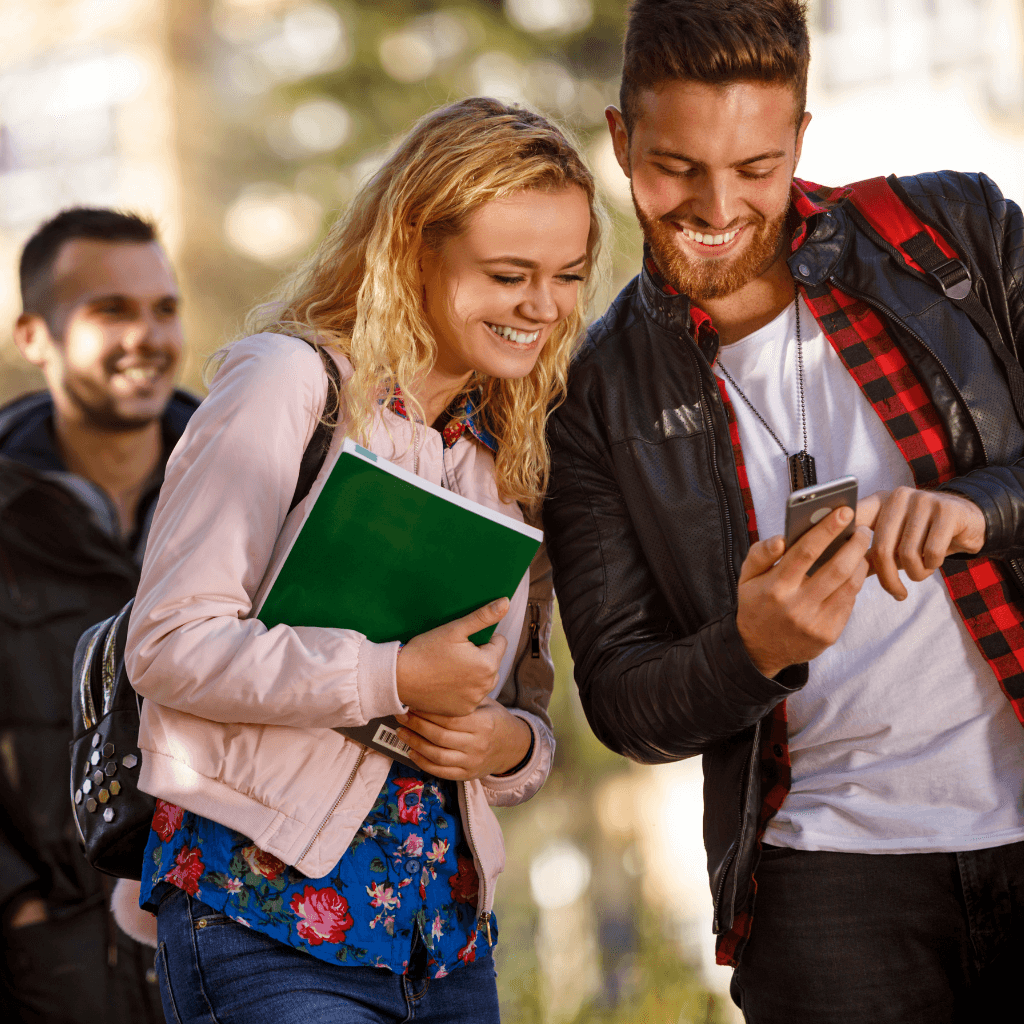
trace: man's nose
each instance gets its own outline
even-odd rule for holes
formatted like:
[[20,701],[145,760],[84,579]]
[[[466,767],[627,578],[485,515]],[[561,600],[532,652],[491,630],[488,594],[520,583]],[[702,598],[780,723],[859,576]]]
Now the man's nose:
[[122,337],[122,345],[127,351],[150,350],[160,347],[162,330],[158,319],[154,314],[142,313],[132,321],[129,328]]
[[740,212],[735,183],[730,176],[707,175],[703,180],[691,208],[694,214],[699,217],[710,227],[717,230],[724,230],[730,227],[738,217]]

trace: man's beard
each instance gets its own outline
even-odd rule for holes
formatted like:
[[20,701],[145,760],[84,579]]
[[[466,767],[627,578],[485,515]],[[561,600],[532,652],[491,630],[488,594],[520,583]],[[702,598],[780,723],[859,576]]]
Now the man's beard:
[[66,374],[61,384],[65,395],[77,411],[82,423],[94,429],[112,433],[129,433],[139,431],[153,422],[161,419],[166,401],[159,402],[159,410],[148,414],[132,414],[122,411],[116,398],[102,388],[89,381]]
[[754,236],[736,259],[724,259],[689,257],[677,245],[680,232],[662,221],[651,218],[641,209],[634,194],[633,202],[646,242],[661,273],[676,290],[696,302],[724,297],[735,292],[766,271],[778,256],[788,212],[784,210],[774,219],[750,222]]

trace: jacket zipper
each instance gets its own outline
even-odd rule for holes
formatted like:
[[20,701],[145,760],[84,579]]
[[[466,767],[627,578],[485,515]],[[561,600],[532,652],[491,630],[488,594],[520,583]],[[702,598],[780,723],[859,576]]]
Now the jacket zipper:
[[489,948],[493,946],[489,912],[487,908],[487,883],[474,838],[467,781],[462,782],[466,811],[466,824],[467,838],[476,863],[480,865],[481,870],[478,872],[480,885],[479,898],[480,913],[478,917],[477,926],[478,933],[485,932]]
[[1005,563],[1009,566],[1018,584],[1023,595],[1024,593],[1024,570],[1022,570],[1020,563],[1021,559],[1007,559]]
[[[707,416],[707,427],[710,440],[711,459],[714,478],[720,494],[725,515],[724,531],[726,540],[728,569],[735,594],[738,590],[738,580],[735,570],[733,554],[733,542],[729,506],[717,459],[717,446],[712,417],[708,407]],[[744,811],[746,804],[745,794],[750,782],[746,779],[744,787],[744,799],[737,813],[737,835],[722,870],[716,891],[714,907],[714,922],[717,927],[725,882],[729,871],[736,857],[743,830]],[[749,769],[760,733],[762,723],[758,722],[755,728],[755,736],[746,774],[749,775]],[[701,392],[707,406],[710,402],[702,375],[701,376]]]
[[368,748],[362,747],[355,763],[341,791],[335,800],[327,814],[322,821],[309,842],[297,859],[296,863],[303,860],[321,834],[333,814],[349,790],[362,763]]
[[[881,314],[893,324],[909,333],[926,351],[930,353],[944,373],[949,384],[959,400],[964,410],[973,422],[973,417],[961,391],[945,366],[934,352],[915,331],[897,317],[894,313],[878,302],[858,292],[839,282],[835,276],[831,275],[828,279],[836,287],[843,291],[856,297]],[[985,463],[989,465],[989,457],[982,433],[975,425]]]
[[528,628],[529,632],[529,645],[519,657],[514,666],[512,676],[516,686],[516,694],[518,700],[519,670],[529,651],[529,656],[534,659],[540,659],[540,640],[539,636],[540,620],[540,607],[538,602],[534,600],[528,600],[527,608],[530,620]]
[[[713,425],[713,420],[708,409],[707,418],[707,427],[710,440],[711,459],[713,474],[721,499],[724,516],[724,531],[726,542],[728,568],[735,593],[738,587],[738,580],[735,569],[733,551],[733,541],[731,527],[731,515],[727,497],[718,464],[716,438]],[[702,396],[705,406],[709,404],[702,374],[700,382]]]

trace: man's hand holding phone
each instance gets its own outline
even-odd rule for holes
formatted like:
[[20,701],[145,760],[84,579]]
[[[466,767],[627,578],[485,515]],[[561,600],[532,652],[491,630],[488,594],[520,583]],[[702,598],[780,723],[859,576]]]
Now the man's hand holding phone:
[[743,564],[739,582],[737,626],[750,658],[761,673],[772,678],[786,667],[813,659],[834,643],[842,633],[870,567],[865,557],[873,539],[869,528],[858,524],[849,540],[811,576],[807,571],[852,522],[855,512],[846,505],[827,514],[787,549],[781,535],[753,544]]

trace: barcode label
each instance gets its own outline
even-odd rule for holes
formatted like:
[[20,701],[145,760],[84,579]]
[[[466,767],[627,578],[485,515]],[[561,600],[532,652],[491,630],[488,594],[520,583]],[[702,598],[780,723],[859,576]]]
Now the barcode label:
[[409,745],[400,740],[396,733],[382,723],[378,728],[373,738],[373,742],[381,745],[401,755],[406,756],[411,753],[412,749]]

